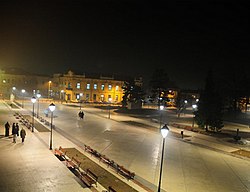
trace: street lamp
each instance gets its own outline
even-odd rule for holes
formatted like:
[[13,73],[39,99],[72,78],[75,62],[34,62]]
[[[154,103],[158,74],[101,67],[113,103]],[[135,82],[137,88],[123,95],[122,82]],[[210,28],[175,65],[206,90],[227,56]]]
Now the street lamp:
[[161,128],[161,132],[163,139],[162,150],[162,154],[160,166],[160,174],[159,179],[158,192],[162,191],[161,190],[161,181],[162,169],[164,154],[164,149],[165,139],[168,134],[169,130],[168,126],[166,124]]
[[194,116],[195,118],[194,112],[196,111],[197,105],[195,104],[192,105],[193,112],[192,125],[193,128],[194,126]]
[[50,142],[50,148],[48,149],[52,150],[52,130],[53,124],[52,126],[53,120],[53,111],[55,110],[55,106],[52,102],[49,106],[49,108],[51,112],[51,129]]
[[11,95],[10,96],[10,100],[13,102],[15,99],[15,93],[16,87],[12,87]]
[[110,98],[112,97],[108,98],[109,103],[108,112],[108,119],[110,119],[110,111],[112,98]]
[[24,96],[25,90],[23,89],[21,90],[22,96],[22,108],[24,108]]
[[80,111],[81,109],[81,102],[82,102],[81,98],[83,95],[83,93],[80,93],[79,95],[79,99]]
[[48,98],[50,98],[51,94],[51,85],[52,81],[49,81],[48,84]]
[[39,118],[39,99],[41,96],[40,92],[39,94],[38,92],[37,95],[36,94],[38,103],[37,110],[37,118]]
[[33,102],[33,108],[32,117],[33,115],[32,122],[32,132],[34,132],[34,105],[36,101],[36,98],[33,96],[31,99],[32,104]]
[[161,129],[162,116],[162,111],[164,108],[164,106],[162,105],[160,105],[160,127]]
[[64,94],[64,90],[61,90],[60,93],[60,95],[61,102],[62,104],[64,99],[65,101]]

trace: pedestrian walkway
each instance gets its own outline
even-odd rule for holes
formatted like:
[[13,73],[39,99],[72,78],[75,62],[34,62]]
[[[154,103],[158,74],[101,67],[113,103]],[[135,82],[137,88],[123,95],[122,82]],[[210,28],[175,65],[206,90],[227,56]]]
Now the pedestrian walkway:
[[[185,135],[190,137],[186,137],[183,141],[208,148],[218,151],[228,153],[239,150],[243,148],[250,151],[250,143],[246,146],[239,145],[228,142],[224,139],[224,140],[216,138],[211,136],[198,133],[180,128],[175,127],[170,124],[170,131],[176,133],[180,134],[183,130]],[[152,121],[152,119],[140,118],[133,117],[126,115],[114,113],[111,113],[110,119],[113,120],[123,122],[135,122],[146,125],[153,128],[154,128],[156,132],[158,128],[159,130],[159,122],[157,121]],[[246,126],[239,124],[227,122],[224,127],[223,130],[235,130],[238,128],[243,131],[246,132],[250,132],[250,128]],[[97,108],[96,109],[90,108],[92,109],[86,108],[84,110],[90,113],[98,114],[99,115],[107,119],[107,115],[106,111],[101,110]],[[190,126],[190,123],[180,123],[180,125],[186,126],[186,125]],[[233,138],[229,138],[227,139],[231,139]]]
[[[7,192],[12,192],[16,191],[25,192],[48,191],[69,192],[67,191],[82,192],[88,192],[90,190],[81,184],[71,172],[56,158],[51,150],[49,150],[48,143],[48,137],[46,143],[42,140],[38,132],[32,133],[29,129],[25,128],[27,135],[23,144],[20,137],[17,138],[17,143],[12,143],[12,136],[8,137],[4,137],[4,122],[9,121],[9,123],[18,122],[13,116],[14,112],[7,106],[5,102],[0,101],[1,124],[0,135],[1,135],[0,142],[0,167],[1,171],[0,178],[0,191]],[[24,125],[20,125],[21,128]]]
[[[20,123],[20,129],[23,128],[26,130],[26,138],[23,144],[20,137],[17,138],[17,143],[12,143],[12,136],[8,137],[4,137],[5,133],[4,125],[7,121],[11,124],[14,122],[18,122],[14,115],[16,112],[27,115],[30,112],[20,109],[13,111],[9,105],[4,101],[0,101],[0,113],[2,114],[0,118],[1,125],[0,136],[1,134],[0,143],[0,150],[1,154],[0,159],[0,166],[1,170],[0,181],[0,191],[22,191],[27,192],[32,191],[57,191],[64,192],[72,191],[77,192],[79,191],[84,192],[88,192],[92,191],[97,192],[103,192],[107,190],[104,187],[98,183],[96,187],[94,184],[91,188],[86,187],[81,180],[77,177],[54,155],[53,150],[49,150],[50,140],[51,142],[50,131],[38,132],[35,128],[33,133],[32,131]],[[53,131],[53,149],[63,146],[65,148],[75,148],[84,154],[84,150],[63,136],[58,131]],[[140,192],[146,192],[147,190],[137,182],[130,182],[123,178],[123,182],[124,182],[131,186],[136,190]],[[101,164],[90,155],[86,155],[91,159],[105,169],[108,170],[106,166]],[[38,124],[39,120],[35,118],[35,122]]]

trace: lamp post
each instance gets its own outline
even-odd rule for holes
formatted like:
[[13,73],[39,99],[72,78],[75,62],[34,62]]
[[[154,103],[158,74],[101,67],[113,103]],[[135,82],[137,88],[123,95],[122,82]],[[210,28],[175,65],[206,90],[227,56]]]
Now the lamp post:
[[110,119],[110,111],[112,98],[110,98],[112,97],[108,98],[109,102],[108,113],[108,119]]
[[39,118],[39,99],[41,96],[40,92],[39,94],[38,92],[37,95],[36,94],[38,103],[37,108],[37,118]]
[[49,106],[49,108],[51,112],[51,129],[50,142],[50,148],[48,149],[52,150],[52,133],[53,123],[52,125],[53,121],[53,111],[55,110],[55,106],[52,102]]
[[162,105],[160,105],[160,121],[159,119],[160,123],[160,127],[161,129],[162,116],[162,112],[164,108],[164,106]]
[[15,95],[16,87],[12,87],[12,91],[11,100],[14,101],[15,99]]
[[64,94],[64,90],[61,90],[60,93],[60,95],[61,102],[62,104],[64,99],[65,101]]
[[33,107],[32,118],[33,116],[32,121],[32,132],[34,132],[34,105],[36,101],[36,98],[33,96],[31,99],[32,104],[33,102]]
[[23,89],[21,90],[22,96],[22,108],[24,108],[24,96],[25,90]]
[[81,102],[82,102],[81,98],[83,95],[83,93],[80,93],[79,95],[79,99],[80,111],[81,109]]
[[165,124],[161,129],[161,133],[163,138],[162,151],[161,161],[160,166],[160,174],[159,179],[158,192],[162,191],[161,190],[161,181],[162,169],[163,163],[164,153],[164,149],[165,139],[168,134],[169,130],[168,126]]
[[51,94],[51,85],[52,81],[49,81],[48,84],[48,98],[50,98]]
[[194,113],[197,107],[197,105],[195,104],[192,105],[193,112],[192,125],[193,128],[194,126],[194,117],[195,117]]

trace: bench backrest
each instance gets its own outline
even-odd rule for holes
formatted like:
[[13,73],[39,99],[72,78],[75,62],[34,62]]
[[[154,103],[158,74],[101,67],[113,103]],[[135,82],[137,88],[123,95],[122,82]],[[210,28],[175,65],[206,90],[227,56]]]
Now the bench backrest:
[[76,162],[78,165],[79,167],[81,163],[81,162],[75,158],[73,157],[72,156],[72,161]]
[[89,169],[87,169],[87,174],[91,176],[93,179],[97,181],[98,177],[99,176],[97,176]]
[[66,156],[66,151],[64,151],[64,150],[60,145],[59,147],[59,151],[63,152]]
[[108,191],[111,192],[116,192],[115,188],[114,190],[110,185],[108,188]]

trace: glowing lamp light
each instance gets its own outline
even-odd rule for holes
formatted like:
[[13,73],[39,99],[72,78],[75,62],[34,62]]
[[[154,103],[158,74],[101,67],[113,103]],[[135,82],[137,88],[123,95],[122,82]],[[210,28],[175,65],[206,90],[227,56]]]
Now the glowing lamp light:
[[169,130],[169,129],[166,124],[161,128],[161,133],[163,138],[166,138],[167,134],[168,136]]

